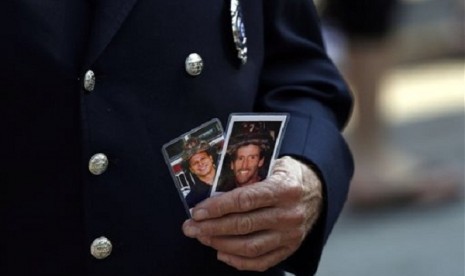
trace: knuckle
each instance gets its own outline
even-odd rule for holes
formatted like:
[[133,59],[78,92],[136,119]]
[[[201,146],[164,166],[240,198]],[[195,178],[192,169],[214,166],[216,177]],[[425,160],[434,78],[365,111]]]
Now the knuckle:
[[248,270],[248,266],[247,268],[246,264],[244,260],[239,260],[235,262],[234,267],[239,270],[241,271]]
[[239,234],[246,234],[252,232],[254,225],[253,221],[250,217],[244,216],[245,217],[240,217],[240,218],[236,220],[236,230],[238,233]]
[[245,255],[248,257],[256,257],[260,255],[262,250],[262,246],[261,246],[256,242],[252,241],[252,242],[246,244],[245,247]]
[[304,187],[296,180],[292,178],[287,178],[283,180],[276,186],[279,187],[279,191],[281,200],[285,200],[288,202],[297,202],[301,201],[305,194]]
[[304,222],[305,221],[307,216],[307,212],[305,208],[297,208],[295,214],[295,219],[300,223]]
[[276,171],[275,173],[268,177],[268,181],[269,181],[274,184],[278,184],[282,182],[286,181],[287,177],[287,173],[285,172],[280,171]]
[[253,189],[243,189],[239,194],[237,198],[237,205],[239,210],[242,211],[247,211],[253,209],[254,207],[255,197],[256,199],[255,193]]
[[217,198],[208,198],[213,200],[214,204],[212,204],[210,205],[211,211],[211,215],[215,217],[221,217],[228,213],[228,209],[230,209],[231,201],[232,200],[225,195],[221,195],[224,197],[220,198],[220,196]]
[[293,199],[298,199],[302,197],[304,193],[304,191],[303,186],[299,184],[297,180],[291,179],[289,181],[290,185],[288,186],[287,193],[288,196]]
[[260,272],[264,272],[265,271],[269,268],[271,267],[271,266],[268,261],[260,261],[262,262],[258,262],[256,269],[256,271]]
[[297,227],[288,233],[289,239],[291,241],[300,242],[305,236],[306,232],[304,227]]
[[306,220],[307,214],[306,210],[303,208],[296,208],[291,211],[286,213],[286,218],[289,222],[290,225],[299,225],[303,224]]
[[224,204],[218,204],[216,207],[216,212],[217,216],[221,216],[220,217],[226,214],[226,206],[225,208]]

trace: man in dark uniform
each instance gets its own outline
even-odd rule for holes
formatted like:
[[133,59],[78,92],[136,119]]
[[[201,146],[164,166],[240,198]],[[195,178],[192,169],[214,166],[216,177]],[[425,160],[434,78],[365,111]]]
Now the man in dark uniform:
[[[346,85],[325,53],[312,0],[197,1],[179,0],[83,0],[49,1],[20,0],[0,2],[0,56],[0,76],[2,132],[0,147],[0,275],[253,275],[261,272],[265,275],[282,275],[286,270],[298,275],[315,274],[323,246],[343,206],[353,170],[351,155],[340,133],[347,121],[351,108],[351,98]],[[201,202],[194,209],[189,220],[161,153],[162,144],[213,118],[218,118],[224,125],[232,112],[287,112],[290,117],[278,159],[270,177],[254,185],[245,186]]]

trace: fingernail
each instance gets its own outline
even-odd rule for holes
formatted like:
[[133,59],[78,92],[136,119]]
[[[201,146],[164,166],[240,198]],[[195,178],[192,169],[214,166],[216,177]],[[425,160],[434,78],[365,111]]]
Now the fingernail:
[[193,215],[193,219],[196,220],[203,220],[208,218],[209,216],[208,211],[204,209],[197,209],[199,210],[194,210]]
[[191,226],[185,226],[184,228],[184,232],[186,236],[191,237],[196,237],[199,233],[199,229],[197,227]]

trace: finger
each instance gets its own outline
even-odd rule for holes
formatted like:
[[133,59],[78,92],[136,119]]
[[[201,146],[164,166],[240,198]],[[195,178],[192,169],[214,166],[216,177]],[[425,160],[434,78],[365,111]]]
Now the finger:
[[219,218],[202,221],[189,220],[184,223],[183,228],[185,234],[190,237],[215,236],[243,235],[248,234],[266,229],[270,229],[274,225],[276,228],[276,223],[280,216],[275,215],[276,210],[272,208],[267,208],[263,209],[260,209],[256,211],[245,214],[232,214]]
[[217,196],[211,197],[197,205],[192,212],[192,216],[194,220],[202,220],[216,218],[224,216],[228,214],[237,213],[241,213],[274,205],[278,202],[278,200],[275,185],[266,185],[265,182],[260,182],[255,184],[235,189]]
[[249,258],[220,252],[219,251],[217,255],[217,259],[239,270],[258,271],[263,272],[272,267],[276,265],[285,259],[292,254],[296,250],[287,247],[283,247],[264,255],[257,257],[253,258]]
[[296,228],[288,231],[263,231],[255,233],[249,235],[239,236],[209,237],[200,237],[199,241],[204,244],[213,248],[220,252],[228,254],[251,258],[254,257],[258,257],[266,254],[284,246],[289,246],[294,247],[298,246],[304,233],[303,229],[301,230]]
[[263,230],[274,229],[291,229],[302,225],[308,215],[305,208],[301,206],[289,209],[277,208],[262,208],[249,213],[233,214],[225,216],[220,218],[202,221],[189,220],[184,223],[183,228],[185,234],[190,237],[211,236],[245,235]]
[[238,214],[231,214],[220,218],[202,221],[198,221],[190,220],[185,223],[183,227],[185,234],[190,237],[211,236],[243,235],[270,229],[280,230],[296,228],[302,225],[308,215],[305,208],[301,207],[298,207],[289,209],[275,208],[263,208],[251,212]]

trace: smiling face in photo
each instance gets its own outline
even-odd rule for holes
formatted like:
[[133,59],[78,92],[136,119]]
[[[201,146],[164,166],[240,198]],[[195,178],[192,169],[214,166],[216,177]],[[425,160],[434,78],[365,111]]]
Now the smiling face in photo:
[[212,156],[208,155],[207,152],[203,151],[195,154],[189,159],[189,167],[192,173],[196,175],[200,178],[205,177],[211,174],[214,174],[214,169],[213,160]]
[[234,158],[231,162],[231,170],[233,171],[237,185],[241,186],[254,183],[260,181],[259,174],[259,169],[263,166],[264,162],[264,158],[260,155],[260,147],[256,145],[250,144],[238,148]]

